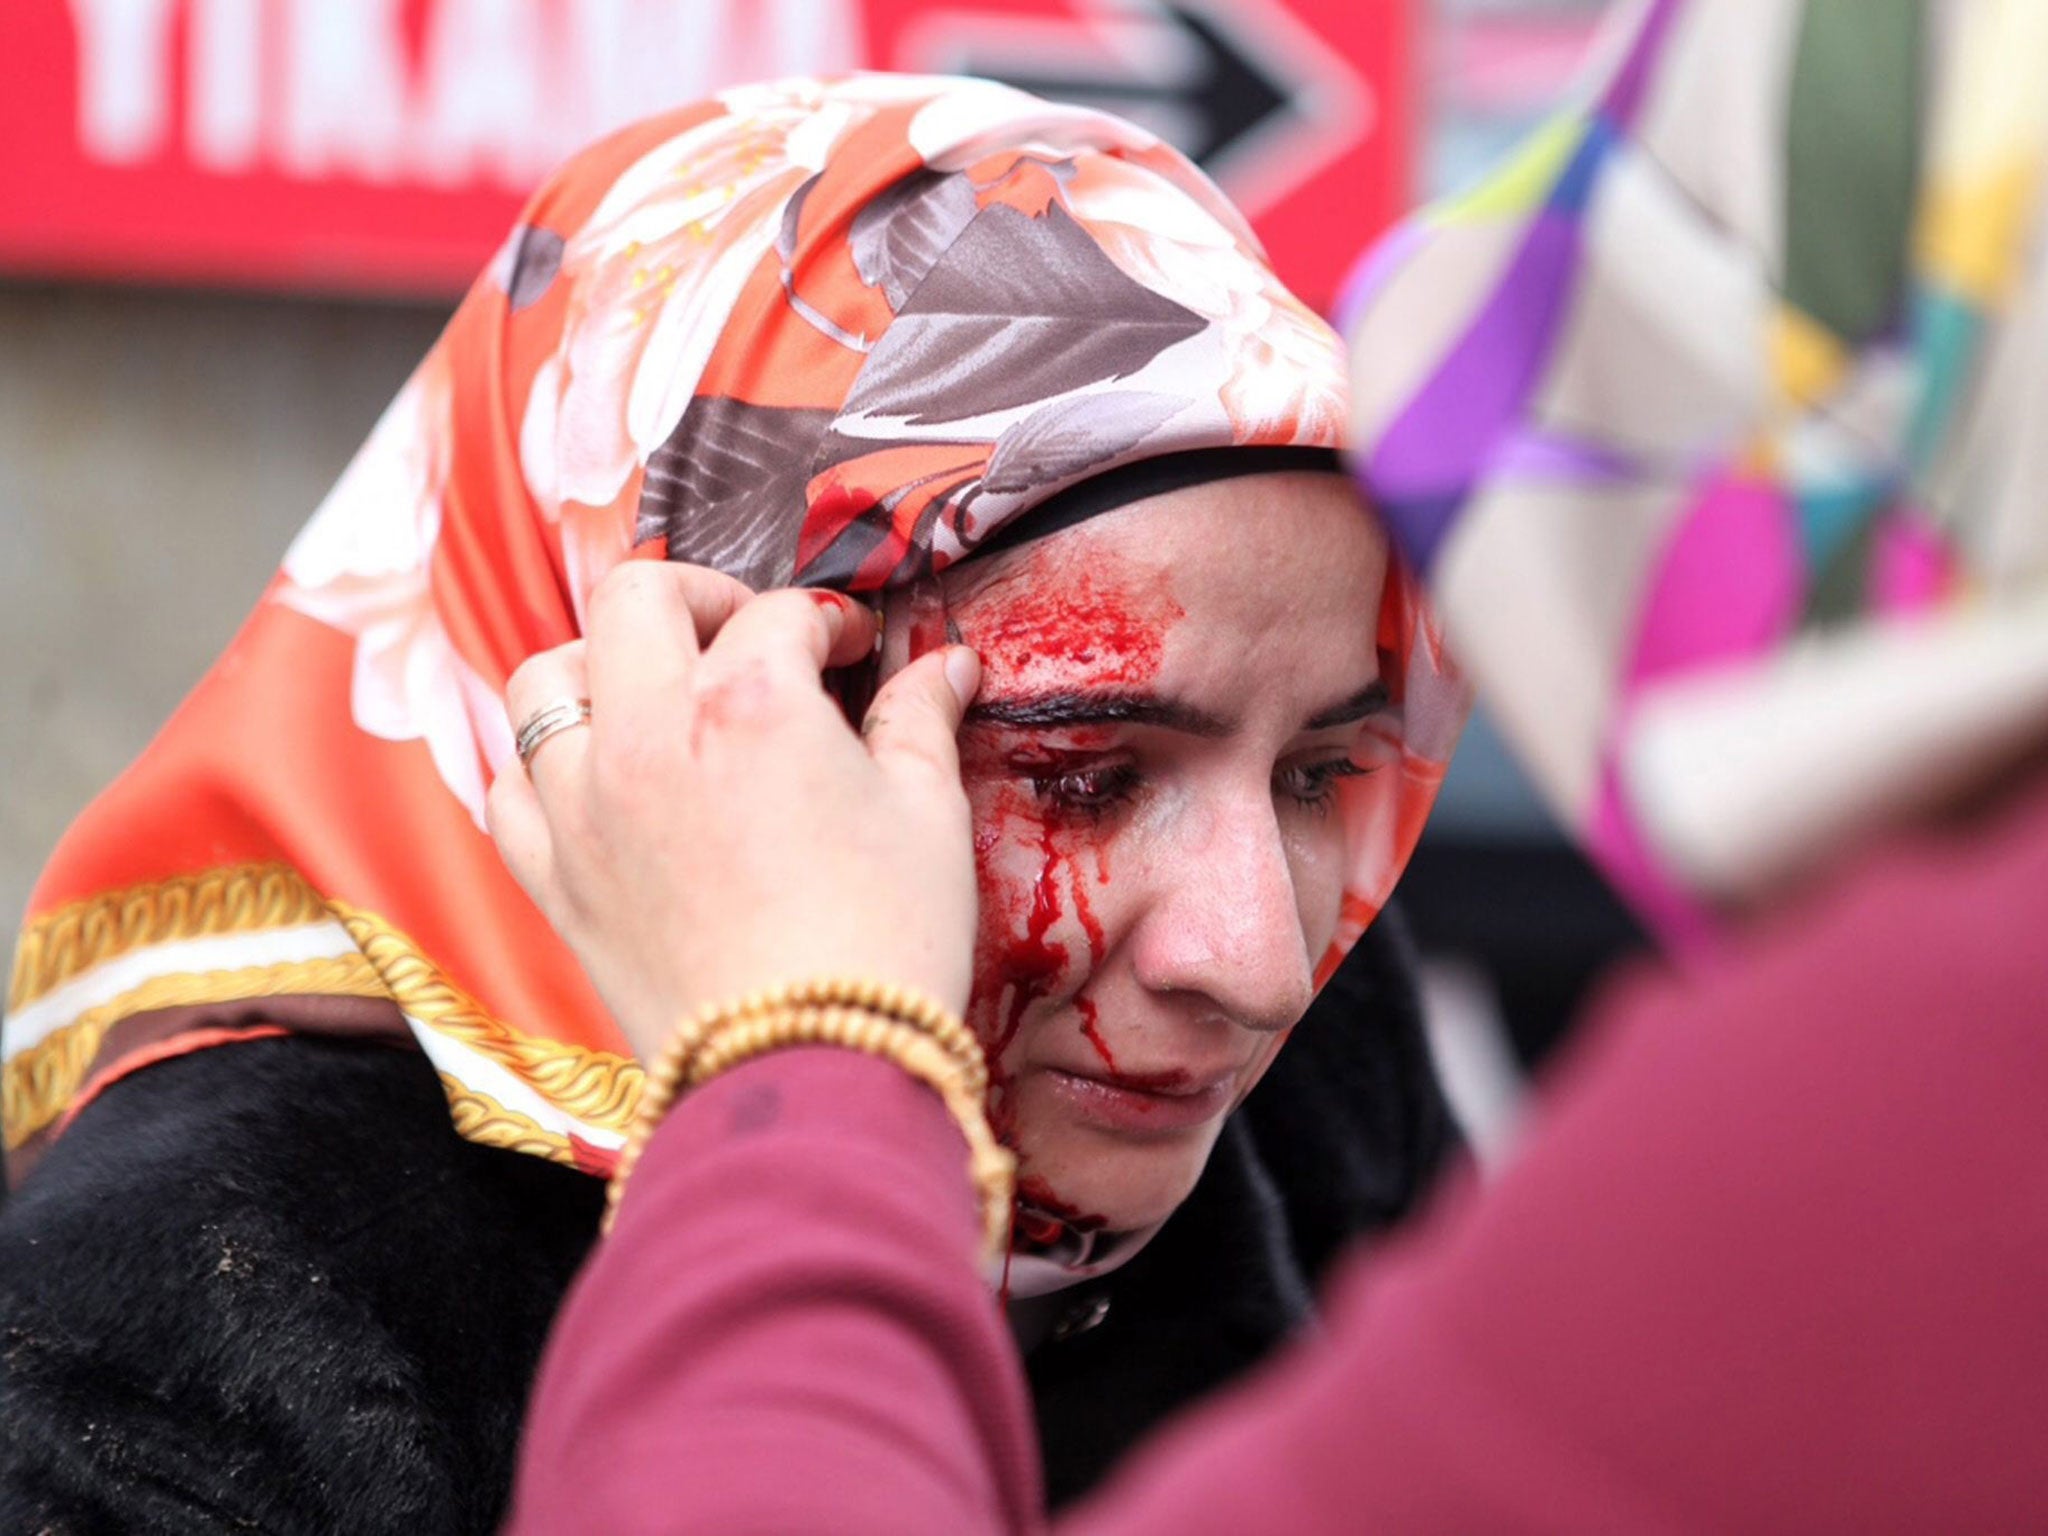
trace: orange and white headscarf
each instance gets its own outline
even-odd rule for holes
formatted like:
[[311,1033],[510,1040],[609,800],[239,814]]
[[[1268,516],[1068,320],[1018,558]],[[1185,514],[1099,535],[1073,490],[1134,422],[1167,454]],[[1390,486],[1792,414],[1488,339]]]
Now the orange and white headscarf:
[[[633,1109],[641,1074],[577,964],[503,869],[482,824],[486,783],[513,755],[501,689],[521,659],[574,637],[592,584],[621,559],[664,555],[719,567],[758,587],[795,583],[877,592],[935,574],[1055,492],[1111,469],[1184,450],[1239,446],[1337,448],[1348,411],[1342,353],[1332,332],[1279,284],[1243,221],[1187,160],[1133,125],[977,81],[868,75],[744,88],[630,128],[586,151],[551,179],[309,525],[245,627],[151,747],[69,830],[33,895],[1,1036],[10,1173],[19,1178],[79,1104],[138,1066],[203,1046],[302,1029],[416,1041],[440,1072],[456,1128],[469,1139],[607,1171]],[[1354,863],[1333,963],[1382,904],[1431,802],[1463,708],[1413,586],[1397,577],[1381,609],[1402,769],[1345,785]]]

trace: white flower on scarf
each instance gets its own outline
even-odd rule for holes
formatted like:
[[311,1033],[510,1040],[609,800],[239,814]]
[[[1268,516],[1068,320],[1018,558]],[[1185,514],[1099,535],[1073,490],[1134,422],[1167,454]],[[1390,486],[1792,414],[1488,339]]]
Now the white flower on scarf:
[[641,157],[618,178],[585,225],[567,240],[557,281],[568,284],[568,310],[559,345],[537,371],[519,435],[522,472],[541,511],[561,524],[564,555],[578,613],[590,587],[630,549],[633,508],[617,504],[633,475],[673,433],[696,389],[715,345],[747,282],[775,243],[789,200],[818,171],[845,134],[875,109],[838,88],[827,94],[813,81],[727,94],[729,114],[700,123]]
[[510,756],[511,743],[500,697],[457,652],[435,606],[430,587],[430,563],[440,528],[448,464],[450,388],[447,365],[437,349],[404,387],[285,557],[276,600],[356,639],[350,698],[352,719],[367,734],[392,741],[424,740],[442,781],[482,828],[487,769]]

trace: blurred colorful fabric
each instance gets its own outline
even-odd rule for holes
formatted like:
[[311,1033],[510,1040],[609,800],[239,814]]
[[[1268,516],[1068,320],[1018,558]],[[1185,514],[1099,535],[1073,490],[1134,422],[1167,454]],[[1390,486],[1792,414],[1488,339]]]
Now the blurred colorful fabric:
[[1396,230],[1355,273],[1339,319],[1353,346],[1355,469],[1430,587],[1460,661],[1560,819],[1666,938],[1682,946],[1711,938],[1722,910],[1783,886],[1864,832],[1940,799],[2032,743],[2048,705],[2048,306],[2039,187],[2048,139],[2048,4],[2019,0],[1654,0],[1627,6],[1597,50],[1582,91],[1492,177]]

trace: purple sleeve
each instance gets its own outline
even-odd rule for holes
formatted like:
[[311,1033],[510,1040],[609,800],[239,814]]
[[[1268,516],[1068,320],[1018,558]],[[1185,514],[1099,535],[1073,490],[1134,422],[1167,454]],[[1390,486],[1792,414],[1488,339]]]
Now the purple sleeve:
[[[1212,1533],[2048,1529],[2048,815],[2010,837],[1898,856],[1690,989],[1642,985],[1595,1027],[1522,1156],[1495,1187],[1445,1200],[1422,1231],[1342,1279],[1328,1332],[1159,1438],[1062,1530],[1063,1536],[1195,1536]],[[1023,1387],[1008,1339],[970,1260],[974,1231],[959,1142],[934,1099],[878,1062],[805,1053],[748,1066],[681,1107],[651,1146],[619,1224],[572,1296],[542,1376],[523,1467],[515,1531],[774,1530],[972,1534],[1034,1530],[1038,1497]]]
[[617,1225],[574,1286],[551,1339],[527,1423],[511,1533],[827,1531],[852,1536],[954,1536],[1033,1529],[1040,1501],[1034,1434],[1019,1363],[996,1301],[972,1263],[980,1226],[965,1171],[966,1146],[936,1096],[894,1066],[847,1051],[789,1050],[732,1071],[677,1107],[659,1129],[631,1180]]

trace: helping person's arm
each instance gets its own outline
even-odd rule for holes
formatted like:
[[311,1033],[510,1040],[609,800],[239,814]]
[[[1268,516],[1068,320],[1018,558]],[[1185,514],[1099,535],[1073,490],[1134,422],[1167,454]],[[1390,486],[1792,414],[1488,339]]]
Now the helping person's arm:
[[[1644,988],[1611,1011],[1555,1093],[1527,1150],[1496,1186],[1456,1197],[1399,1249],[1354,1265],[1333,1292],[1329,1330],[1163,1436],[1058,1529],[1061,1536],[1357,1532],[2041,1529],[2048,1515],[2048,1320],[2037,1302],[2048,1277],[2048,1036],[2039,1026],[2048,950],[2008,942],[2015,927],[2048,925],[2048,799],[1970,848],[1911,848],[1690,989]],[[962,1142],[936,1097],[883,1062],[811,1051],[751,1062],[675,1108],[636,1173],[618,1225],[581,1280],[553,1342],[528,1430],[515,1531],[1020,1532],[1039,1528],[1018,1364],[974,1255],[977,1232]]]
[[528,1535],[589,1531],[818,1531],[843,1536],[954,1536],[1036,1530],[1040,1503],[1035,1444],[1022,1372],[999,1308],[974,1259],[981,1232],[961,1136],[937,1096],[893,1065],[849,1051],[814,1049],[782,1052],[720,1076],[664,1120],[633,1175],[613,1233],[574,1290],[556,1330],[526,1428],[526,1453],[511,1531]]

